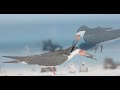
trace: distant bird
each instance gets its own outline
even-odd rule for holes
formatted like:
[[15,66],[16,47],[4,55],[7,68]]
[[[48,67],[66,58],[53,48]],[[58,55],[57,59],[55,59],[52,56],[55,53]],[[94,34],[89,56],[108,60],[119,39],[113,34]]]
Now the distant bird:
[[120,63],[119,62],[115,63],[117,62],[113,62],[115,61],[111,58],[105,58],[104,63],[104,69],[117,69],[120,65]]
[[42,43],[42,49],[45,51],[53,51],[57,49],[57,48],[62,49],[62,46],[58,45],[60,44],[52,43],[54,42],[50,39],[46,40],[44,40],[40,43]]
[[76,68],[74,64],[72,63],[71,63],[68,68],[70,74],[71,73],[75,73],[76,72]]
[[86,62],[82,62],[81,66],[80,67],[80,72],[88,72],[88,68],[85,63]]
[[79,44],[79,48],[83,50],[88,50],[95,47],[95,53],[100,46],[101,48],[100,52],[102,52],[103,46],[102,44],[107,41],[108,41],[120,38],[120,29],[113,30],[111,27],[106,28],[98,27],[92,29],[87,27],[87,26],[84,25],[80,27],[77,32],[75,36],[75,38],[72,45],[73,48],[71,50],[72,53],[73,49],[77,44],[78,42]]

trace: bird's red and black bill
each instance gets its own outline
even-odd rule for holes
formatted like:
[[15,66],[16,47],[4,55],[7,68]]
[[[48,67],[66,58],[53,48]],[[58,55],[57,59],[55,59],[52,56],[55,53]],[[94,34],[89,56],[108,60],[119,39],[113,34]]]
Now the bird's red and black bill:
[[72,52],[80,39],[80,35],[76,35],[75,38],[75,40],[73,40],[71,52]]
[[84,57],[90,58],[96,60],[98,60],[94,57],[95,56],[91,54],[84,50],[80,50],[79,53],[81,56],[86,56]]
[[72,46],[71,53],[73,51],[78,42],[77,40],[74,40],[72,44]]

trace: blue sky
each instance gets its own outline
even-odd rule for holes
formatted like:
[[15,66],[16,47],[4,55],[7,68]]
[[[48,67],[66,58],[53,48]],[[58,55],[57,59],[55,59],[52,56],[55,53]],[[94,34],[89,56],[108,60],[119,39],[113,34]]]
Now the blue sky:
[[87,23],[85,22],[90,23],[94,22],[101,23],[114,23],[112,22],[116,23],[120,22],[120,15],[118,14],[1,14],[0,17],[0,24],[21,24],[32,23],[30,24],[34,23],[49,24],[70,24],[68,23],[73,24],[79,24],[80,22]]

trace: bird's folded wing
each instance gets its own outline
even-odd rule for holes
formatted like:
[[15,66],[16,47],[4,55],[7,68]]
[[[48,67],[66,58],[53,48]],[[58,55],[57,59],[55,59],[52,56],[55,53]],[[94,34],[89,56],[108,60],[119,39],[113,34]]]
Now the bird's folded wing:
[[14,56],[4,56],[2,57],[9,58],[19,60],[23,60],[24,61],[27,57]]
[[13,60],[11,61],[1,62],[4,63],[15,63],[22,62],[17,60]]

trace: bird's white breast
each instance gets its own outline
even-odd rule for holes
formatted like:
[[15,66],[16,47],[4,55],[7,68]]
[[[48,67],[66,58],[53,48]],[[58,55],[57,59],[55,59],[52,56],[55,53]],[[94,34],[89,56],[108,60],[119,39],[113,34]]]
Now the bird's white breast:
[[71,53],[68,57],[68,60],[72,59],[73,57],[79,54],[80,49],[77,49]]
[[18,63],[22,64],[28,64],[24,61]]
[[80,32],[76,33],[76,35],[80,35],[80,40],[79,45],[81,43],[85,43],[84,39],[83,38],[86,32],[87,31],[78,31]]

